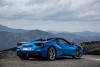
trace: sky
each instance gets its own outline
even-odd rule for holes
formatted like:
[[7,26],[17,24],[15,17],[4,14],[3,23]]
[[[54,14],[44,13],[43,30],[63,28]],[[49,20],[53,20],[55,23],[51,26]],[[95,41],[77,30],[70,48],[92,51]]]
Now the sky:
[[46,31],[59,31],[76,32],[89,31],[96,32],[100,32],[100,4],[100,0],[0,0],[0,24],[11,28],[18,29],[24,29],[31,30],[38,29]]

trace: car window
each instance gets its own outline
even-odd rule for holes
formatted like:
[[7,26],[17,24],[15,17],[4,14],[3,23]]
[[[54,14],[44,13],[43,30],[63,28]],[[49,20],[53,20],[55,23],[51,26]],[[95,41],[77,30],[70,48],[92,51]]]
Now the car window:
[[69,44],[66,40],[62,39],[57,39],[59,43],[64,44]]

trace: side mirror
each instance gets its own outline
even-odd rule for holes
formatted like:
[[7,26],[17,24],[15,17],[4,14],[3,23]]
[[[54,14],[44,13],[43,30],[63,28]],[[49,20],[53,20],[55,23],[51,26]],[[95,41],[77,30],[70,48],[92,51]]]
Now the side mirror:
[[75,44],[75,40],[73,39],[71,39],[70,42],[72,46]]

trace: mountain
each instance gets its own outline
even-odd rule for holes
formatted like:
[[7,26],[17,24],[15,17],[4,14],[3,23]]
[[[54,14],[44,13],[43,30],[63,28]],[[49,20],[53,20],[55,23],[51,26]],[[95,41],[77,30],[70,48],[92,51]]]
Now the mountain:
[[28,39],[25,39],[25,38],[20,35],[22,34],[9,32],[4,31],[0,31],[0,50],[7,49],[13,47],[15,47],[18,42],[23,41],[28,41]]
[[68,41],[73,40],[77,43],[80,43],[84,41],[88,41],[87,40],[85,37],[78,35],[70,33],[66,32],[68,33],[63,32],[65,33],[58,33],[56,34],[58,38],[59,37],[64,38],[68,40]]
[[31,30],[23,34],[26,36],[28,37],[26,38],[30,38],[32,40],[42,38],[48,38],[55,37],[55,35],[47,32],[43,31],[36,29],[38,30]]
[[56,34],[61,32],[55,31],[46,31],[53,34]]
[[0,31],[5,31],[9,32],[20,33],[27,32],[29,30],[18,29],[14,29],[1,25],[0,26]]
[[[55,34],[58,36],[56,37],[61,37],[66,39],[70,41],[72,39],[77,43],[87,42],[90,41],[88,42],[93,41],[100,41],[100,35],[97,35],[93,36],[95,35],[88,36],[89,34],[87,36],[83,36],[86,34],[82,35],[71,33],[66,32],[68,33],[63,32],[65,33],[59,33]],[[91,34],[91,33],[90,32],[90,34]]]
[[85,31],[83,32],[74,32],[72,33],[78,35],[83,36],[100,36],[100,33],[96,32]]

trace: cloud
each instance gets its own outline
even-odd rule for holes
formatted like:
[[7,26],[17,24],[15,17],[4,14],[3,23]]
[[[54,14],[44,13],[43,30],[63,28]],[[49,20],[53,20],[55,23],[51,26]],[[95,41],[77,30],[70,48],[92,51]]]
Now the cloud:
[[16,20],[20,19],[35,20],[47,20],[62,21],[67,21],[71,20],[69,21],[78,20],[80,21],[85,20],[83,21],[89,20],[87,21],[92,20],[90,21],[100,20],[100,11],[99,7],[100,5],[100,1],[98,0],[15,0],[17,1],[13,0],[0,0],[0,19],[9,19],[11,20],[15,19]]

